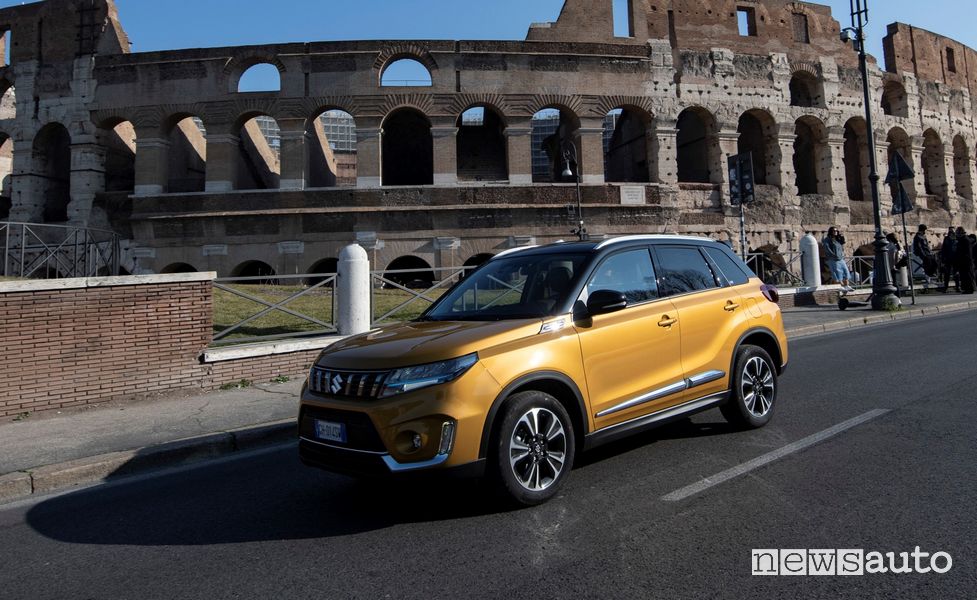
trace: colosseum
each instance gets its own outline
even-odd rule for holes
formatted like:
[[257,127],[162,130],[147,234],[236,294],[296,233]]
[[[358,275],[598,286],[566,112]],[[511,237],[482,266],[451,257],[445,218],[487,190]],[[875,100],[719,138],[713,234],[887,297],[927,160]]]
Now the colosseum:
[[[780,0],[630,0],[625,31],[616,26],[613,0],[567,0],[557,22],[530,25],[525,41],[373,41],[313,42],[133,53],[112,0],[49,0],[0,10],[7,65],[0,70],[3,195],[0,220],[112,228],[126,239],[126,270],[142,273],[206,270],[226,275],[328,272],[340,248],[355,240],[370,251],[376,267],[457,267],[506,248],[567,238],[574,226],[578,175],[587,230],[595,237],[644,232],[678,232],[738,240],[739,212],[729,204],[726,157],[749,150],[754,155],[758,201],[749,208],[748,235],[752,248],[770,244],[786,249],[802,234],[840,224],[859,245],[870,240],[874,215],[868,185],[868,135],[874,135],[880,169],[898,152],[915,168],[913,223],[928,222],[934,235],[950,224],[974,228],[975,132],[971,99],[977,84],[977,53],[954,40],[901,23],[890,24],[884,43],[884,69],[870,60],[874,132],[867,131],[856,52],[827,6]],[[252,69],[273,70],[276,86],[251,92],[240,85]],[[419,79],[398,79],[389,74],[406,61],[419,69]],[[882,191],[886,227],[892,227],[891,194]]]

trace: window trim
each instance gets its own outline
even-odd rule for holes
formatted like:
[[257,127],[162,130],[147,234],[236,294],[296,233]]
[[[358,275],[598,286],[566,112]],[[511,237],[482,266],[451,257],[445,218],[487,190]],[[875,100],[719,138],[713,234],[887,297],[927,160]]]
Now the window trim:
[[[660,293],[658,271],[651,245],[640,245],[627,247],[606,255],[594,263],[595,265],[583,280],[583,286],[573,305],[580,303],[586,304],[585,296],[589,299],[589,284],[592,279],[600,268],[608,260],[614,257],[625,253],[643,250],[648,253],[655,278],[656,288]],[[667,300],[668,298],[659,295],[657,298],[637,303],[629,303],[621,312]]]
[[[656,279],[658,278],[659,266],[664,262],[658,254],[658,249],[671,248],[694,249],[698,252],[712,272],[715,286],[707,289],[695,290],[679,294],[664,296],[663,299],[671,299],[678,298],[719,290],[725,289],[732,286],[721,284],[726,281],[724,275],[721,280],[717,280],[716,271],[711,261],[703,251],[703,246],[695,244],[660,244],[656,245],[652,245],[653,253],[653,259],[656,266]],[[658,280],[659,289],[661,289],[661,284]]]

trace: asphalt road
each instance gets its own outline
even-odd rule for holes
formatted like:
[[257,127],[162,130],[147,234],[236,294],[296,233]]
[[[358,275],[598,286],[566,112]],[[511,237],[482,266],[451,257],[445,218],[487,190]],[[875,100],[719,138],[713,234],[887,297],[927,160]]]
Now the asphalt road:
[[[501,512],[478,486],[440,483],[367,484],[303,468],[290,448],[126,484],[94,488],[0,511],[0,599],[309,598],[941,598],[977,598],[977,437],[973,431],[977,420],[977,312],[795,341],[791,364],[782,382],[779,412],[767,429],[731,433],[717,411],[587,454],[558,497],[541,508]],[[909,553],[917,547],[950,553],[954,564],[948,574],[882,574],[848,577],[752,577],[751,549],[856,549]],[[676,502],[662,497],[876,409],[890,410],[819,443]]]

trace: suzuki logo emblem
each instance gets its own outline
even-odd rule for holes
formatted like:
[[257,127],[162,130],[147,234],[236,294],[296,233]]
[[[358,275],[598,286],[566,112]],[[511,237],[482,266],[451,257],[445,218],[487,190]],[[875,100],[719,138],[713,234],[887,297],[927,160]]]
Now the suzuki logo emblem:
[[332,378],[330,388],[333,394],[338,393],[342,389],[343,385],[343,381],[342,376],[337,374]]

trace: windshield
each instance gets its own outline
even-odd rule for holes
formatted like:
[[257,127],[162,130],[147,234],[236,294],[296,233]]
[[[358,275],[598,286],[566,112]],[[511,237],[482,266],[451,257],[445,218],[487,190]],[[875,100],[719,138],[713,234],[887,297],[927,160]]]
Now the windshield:
[[491,261],[470,275],[451,290],[422,316],[421,320],[500,320],[550,317],[565,303],[588,257],[584,254],[534,254],[523,256],[516,255]]

